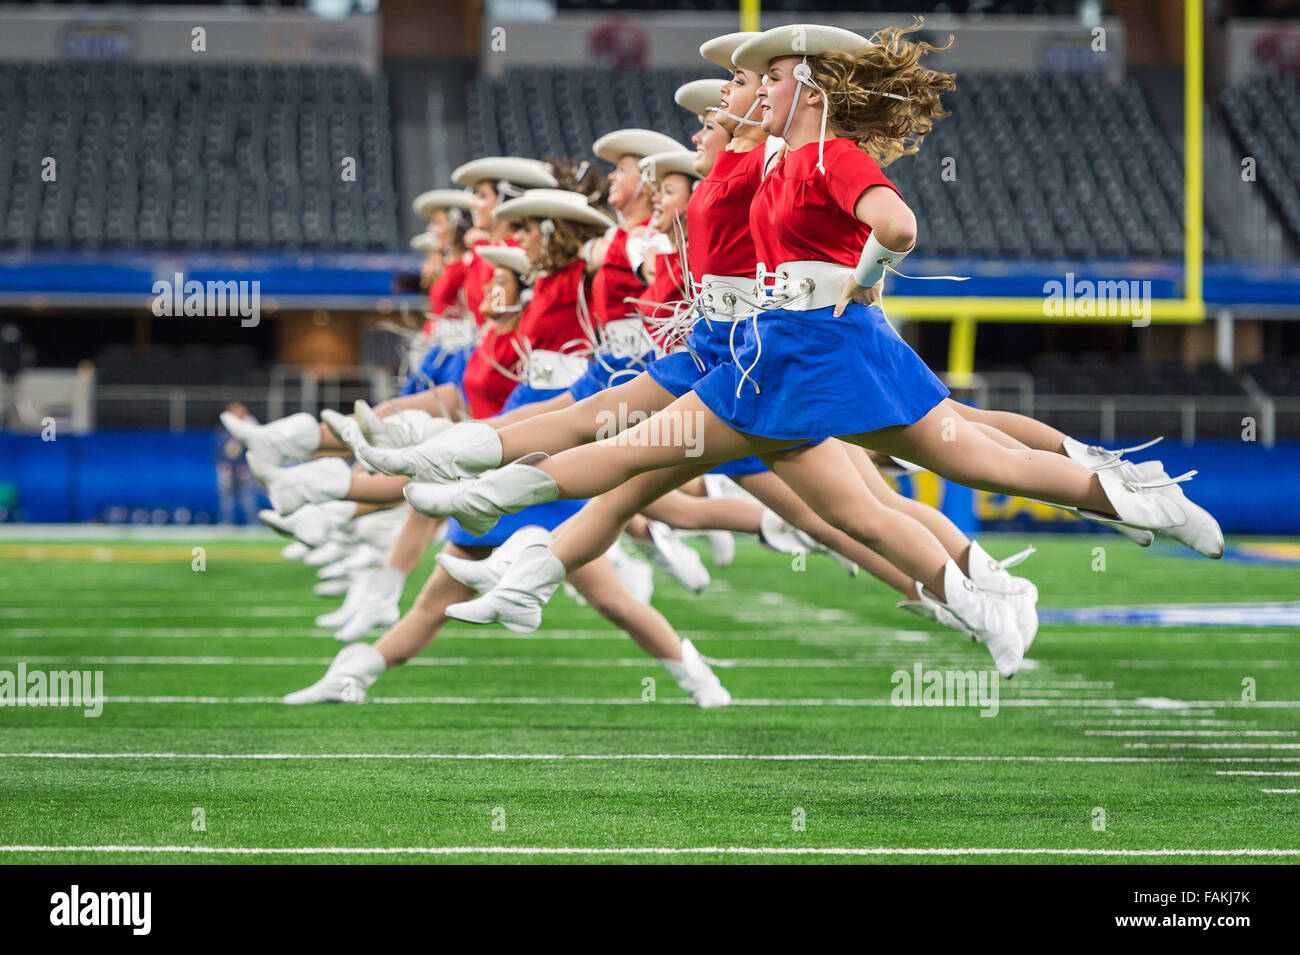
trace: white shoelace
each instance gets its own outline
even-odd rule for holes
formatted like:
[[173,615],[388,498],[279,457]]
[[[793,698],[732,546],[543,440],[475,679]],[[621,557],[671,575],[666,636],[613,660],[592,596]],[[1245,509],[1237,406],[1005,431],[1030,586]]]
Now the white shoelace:
[[1036,552],[1036,548],[1032,545],[1027,548],[1019,552],[1001,560],[996,560],[990,559],[990,567],[995,571],[1006,571],[1010,568],[1018,565]]
[[1143,490],[1153,490],[1165,487],[1174,486],[1190,480],[1199,472],[1195,469],[1186,472],[1176,477],[1164,477],[1143,481],[1126,478],[1123,482],[1125,487],[1129,490],[1135,492]]
[[1107,468],[1114,467],[1120,464],[1125,455],[1147,449],[1163,441],[1163,435],[1141,445],[1125,448],[1112,450],[1099,445],[1087,445],[1087,452],[1108,458]]

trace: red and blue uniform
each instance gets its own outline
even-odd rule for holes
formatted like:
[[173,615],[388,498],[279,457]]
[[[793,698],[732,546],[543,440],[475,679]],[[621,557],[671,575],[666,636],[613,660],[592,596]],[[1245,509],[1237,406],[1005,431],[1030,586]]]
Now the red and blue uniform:
[[[726,424],[743,433],[802,442],[915,423],[948,395],[948,390],[892,328],[879,307],[851,304],[836,318],[831,305],[812,309],[769,309],[746,321],[734,357],[716,367],[692,386],[703,403]],[[756,256],[770,272],[789,262],[824,262],[855,268],[871,229],[854,214],[858,202],[870,188],[896,189],[873,160],[847,138],[826,141],[824,171],[818,168],[818,145],[815,141],[786,153],[757,185],[746,224],[754,239]]]

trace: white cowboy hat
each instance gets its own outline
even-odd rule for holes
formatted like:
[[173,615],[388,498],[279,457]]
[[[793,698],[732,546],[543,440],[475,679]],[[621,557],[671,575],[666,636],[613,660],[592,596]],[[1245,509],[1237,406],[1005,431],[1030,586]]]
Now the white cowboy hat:
[[702,175],[694,169],[693,164],[697,157],[695,152],[676,150],[655,154],[642,158],[638,164],[646,181],[660,181],[667,175],[675,173],[684,175],[691,179],[703,179]]
[[439,210],[449,209],[470,210],[473,195],[463,189],[436,189],[419,194],[412,202],[412,208],[415,213],[427,219],[432,219],[434,213]]
[[778,27],[763,32],[742,43],[734,52],[732,60],[736,67],[764,74],[773,59],[790,56],[814,56],[829,52],[854,52],[871,43],[869,39],[851,31],[835,27],[812,24],[797,24]]
[[624,155],[631,155],[638,159],[659,152],[684,150],[684,146],[666,135],[648,129],[628,128],[608,133],[598,138],[593,145],[592,150],[596,156],[616,165]]
[[719,106],[722,86],[729,81],[722,79],[699,79],[684,84],[677,89],[674,95],[674,100],[678,105],[702,118],[706,117],[709,110]]
[[522,278],[531,273],[533,269],[532,265],[523,249],[516,246],[504,245],[480,245],[475,250],[476,254],[495,267],[505,268]]
[[700,46],[699,51],[702,57],[730,72],[734,72],[733,56],[737,48],[750,39],[762,35],[757,31],[730,33],[710,39]]
[[549,165],[540,161],[517,157],[483,157],[466,163],[453,171],[452,180],[459,185],[471,188],[483,181],[499,182],[503,180],[521,188],[555,188],[558,184]]
[[411,249],[422,252],[427,252],[435,248],[433,236],[427,232],[421,232],[412,237],[409,244]]
[[520,197],[508,200],[492,210],[492,217],[514,221],[530,218],[543,219],[560,219],[608,228],[615,225],[614,220],[589,204],[586,197],[578,193],[566,190],[546,188],[528,190]]

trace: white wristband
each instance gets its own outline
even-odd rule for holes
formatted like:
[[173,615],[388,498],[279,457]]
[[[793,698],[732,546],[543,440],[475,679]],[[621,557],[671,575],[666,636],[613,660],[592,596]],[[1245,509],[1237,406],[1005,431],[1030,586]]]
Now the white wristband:
[[893,268],[909,254],[910,250],[903,252],[897,252],[887,249],[880,244],[873,233],[866,242],[858,265],[853,274],[855,283],[865,288],[873,287],[883,276],[886,266]]

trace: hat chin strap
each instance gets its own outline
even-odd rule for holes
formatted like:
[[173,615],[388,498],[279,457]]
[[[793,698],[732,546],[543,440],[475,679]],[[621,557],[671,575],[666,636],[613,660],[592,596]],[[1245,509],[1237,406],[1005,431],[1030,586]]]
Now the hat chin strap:
[[715,113],[720,117],[730,119],[739,124],[753,126],[761,126],[761,120],[753,120],[749,118],[760,105],[760,101],[756,95],[743,117],[735,115],[719,107],[710,107],[705,111]]
[[829,111],[827,94],[815,83],[806,55],[794,68],[792,74],[797,84],[794,97],[784,126],[779,138],[785,139],[800,103],[803,86],[822,94],[823,101],[818,144],[819,146],[817,168],[825,175],[824,158],[824,145]]
[[[785,139],[799,104],[800,88],[805,86],[820,93],[823,101],[819,135],[818,170],[825,174],[824,159],[824,147],[829,110],[829,96],[813,79],[811,68],[808,64],[807,56],[804,56],[799,64],[794,67],[792,74],[797,83],[795,95],[784,127],[780,138]],[[905,102],[908,98],[898,94],[869,90],[867,92]]]
[[499,199],[503,200],[507,198],[516,198],[523,195],[524,189],[505,179],[497,180],[496,189]]

